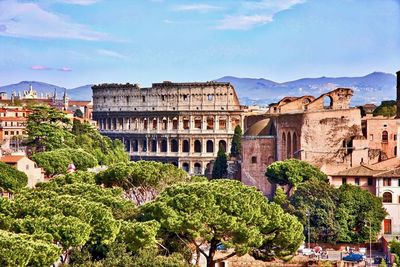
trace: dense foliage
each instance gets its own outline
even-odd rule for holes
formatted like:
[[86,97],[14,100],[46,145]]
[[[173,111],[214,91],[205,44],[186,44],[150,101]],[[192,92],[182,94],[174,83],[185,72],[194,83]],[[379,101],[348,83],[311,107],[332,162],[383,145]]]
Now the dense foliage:
[[212,178],[215,179],[227,178],[228,174],[227,168],[228,168],[227,160],[227,156],[225,152],[225,149],[221,146],[220,145],[217,155],[217,157],[214,163],[212,173]]
[[78,119],[71,124],[70,119],[62,112],[47,106],[32,106],[32,112],[28,118],[27,129],[28,137],[26,142],[32,154],[45,151],[50,151],[58,149],[73,148],[81,148],[95,157],[99,165],[108,165],[119,162],[127,162],[129,158],[121,141],[117,140],[112,141],[111,139],[100,134],[94,127],[87,123],[81,123]]
[[232,157],[236,157],[240,156],[242,149],[241,141],[242,135],[242,130],[240,126],[241,125],[237,125],[234,130],[234,133],[232,141],[231,149],[230,154]]
[[295,187],[299,184],[313,178],[323,181],[327,181],[327,176],[317,168],[307,162],[295,159],[287,159],[289,160],[275,162],[268,166],[265,174],[269,181],[273,184],[282,185],[282,186],[287,185],[289,186],[289,192],[292,187]]
[[165,164],[157,162],[145,161],[137,161],[139,162],[120,163],[116,164],[97,174],[95,178],[97,183],[109,187],[117,186],[125,189],[127,197],[134,201],[136,204],[141,205],[152,200],[163,190],[168,186],[176,183],[189,181],[189,177],[187,173],[181,169],[171,164]]
[[381,222],[386,217],[386,212],[382,205],[382,199],[373,195],[368,191],[352,185],[344,185],[339,188],[336,188],[323,181],[313,178],[303,183],[299,184],[294,192],[291,196],[287,197],[281,188],[278,188],[275,193],[274,202],[278,204],[288,212],[296,216],[304,226],[304,234],[308,237],[308,226],[310,226],[310,237],[312,242],[325,242],[334,243],[339,242],[362,243],[368,240],[371,226],[371,233],[374,238],[379,234],[381,227]]
[[40,152],[35,154],[31,156],[31,159],[37,163],[39,167],[43,168],[47,175],[51,176],[57,174],[65,174],[67,171],[68,165],[72,163],[74,164],[77,170],[86,170],[93,167],[97,166],[97,159],[92,155],[81,149],[63,148],[65,149],[57,149],[52,151],[44,152]]
[[[182,245],[189,244],[196,248],[197,253],[201,253],[207,260],[207,266],[213,266],[217,262],[235,255],[242,255],[256,249],[267,258],[281,257],[293,254],[304,239],[302,232],[302,226],[295,217],[285,213],[277,204],[270,204],[260,192],[237,181],[229,180],[214,180],[210,182],[201,182],[186,184],[180,184],[169,187],[154,201],[142,206],[142,220],[155,220],[159,222],[163,234],[173,234],[181,239]],[[223,258],[215,259],[215,253],[217,246],[222,243],[227,247],[234,248],[233,252]],[[209,245],[209,254],[200,246],[205,243]]]
[[396,101],[392,100],[390,101],[382,101],[380,106],[379,106],[373,111],[373,115],[376,116],[392,117],[396,115],[396,109],[397,111],[396,105]]
[[7,163],[0,162],[0,192],[4,191],[9,192],[14,192],[25,187],[26,187],[28,180],[27,175],[24,173],[6,164]]

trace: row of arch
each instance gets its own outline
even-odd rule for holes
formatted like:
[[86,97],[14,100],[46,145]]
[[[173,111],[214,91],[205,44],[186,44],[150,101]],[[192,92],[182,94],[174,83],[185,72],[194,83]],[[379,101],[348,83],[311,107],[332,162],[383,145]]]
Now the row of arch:
[[[147,139],[127,141],[126,146],[127,151],[136,152],[140,151],[145,152],[149,151],[152,152],[160,152],[164,153],[171,152],[177,152],[190,153],[191,151],[190,141],[187,139],[182,140],[181,150],[179,148],[179,141],[175,138],[170,140],[168,145],[168,139],[164,138],[160,140],[156,139],[151,139],[149,142]],[[196,139],[193,143],[193,153],[214,153],[215,151],[214,140],[207,140],[206,142],[205,151],[203,151],[203,144],[201,140]],[[218,147],[223,149],[226,153],[227,149],[227,142],[224,140],[220,140],[218,143]]]
[[288,132],[283,132],[282,135],[281,150],[281,154],[282,160],[288,159],[291,158],[296,158],[298,154],[299,150],[298,143],[298,137],[296,133],[296,132],[291,133],[290,131]]

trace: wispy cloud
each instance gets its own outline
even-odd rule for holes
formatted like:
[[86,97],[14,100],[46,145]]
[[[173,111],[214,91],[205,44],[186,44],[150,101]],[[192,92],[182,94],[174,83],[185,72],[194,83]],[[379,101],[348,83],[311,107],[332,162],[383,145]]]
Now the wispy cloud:
[[206,12],[218,9],[220,9],[220,7],[212,5],[206,4],[192,4],[188,5],[180,5],[175,7],[174,10],[177,11],[195,11]]
[[91,5],[96,3],[100,1],[101,0],[56,0],[59,2],[67,4],[84,5]]
[[[0,0],[0,35],[7,36],[30,38],[52,38],[75,39],[87,40],[91,41],[109,39],[107,34],[90,30],[87,26],[69,21],[68,19],[59,15],[43,9],[40,5],[35,3],[19,2],[15,0]],[[87,0],[76,0],[68,2],[90,2]]]
[[271,16],[265,15],[267,16],[259,15],[240,15],[236,16],[229,16],[220,21],[219,26],[218,24],[217,29],[224,30],[229,30],[227,29],[236,30],[247,30],[252,28],[257,25],[262,25],[273,21],[273,17]]
[[43,71],[52,70],[52,68],[46,66],[40,65],[34,65],[33,67],[32,65],[30,69],[32,70],[39,71]]
[[96,50],[99,55],[115,58],[122,59],[126,58],[125,57],[125,56],[117,52],[109,50],[103,49],[98,49]]
[[58,69],[58,71],[65,72],[70,72],[73,70],[69,67],[62,67]]
[[298,4],[306,2],[306,0],[258,0],[256,1],[247,1],[242,3],[240,9],[242,13],[235,15],[229,15],[219,21],[219,23],[216,28],[222,30],[247,30],[259,25],[263,25],[272,22],[276,14],[285,10],[287,10]]

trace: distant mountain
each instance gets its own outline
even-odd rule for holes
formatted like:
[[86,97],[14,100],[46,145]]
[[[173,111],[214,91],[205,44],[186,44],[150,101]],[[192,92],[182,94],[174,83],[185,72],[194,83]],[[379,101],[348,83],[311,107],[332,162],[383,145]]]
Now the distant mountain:
[[286,96],[294,96],[309,95],[318,96],[324,93],[339,87],[348,87],[354,89],[354,95],[352,99],[352,105],[358,105],[368,103],[373,103],[378,104],[383,100],[395,99],[396,95],[396,75],[379,72],[375,72],[362,77],[343,77],[333,78],[329,77],[311,78],[306,78],[288,82],[280,83],[263,79],[240,78],[229,76],[223,77],[215,81],[228,82],[233,84],[238,94],[242,104],[247,105],[253,104],[264,105],[278,101]]
[[[29,88],[32,84],[33,89],[36,90],[40,98],[42,95],[45,97],[47,93],[53,95],[55,90],[60,98],[63,95],[66,88],[46,83],[35,81],[23,81],[16,84],[13,84],[0,87],[0,92],[6,92],[9,98],[14,91],[23,93],[25,91],[29,90]],[[91,100],[92,96],[91,85],[83,86],[71,89],[67,89],[67,95],[71,98],[75,100]]]
[[[275,82],[267,79],[257,78],[241,78],[230,76],[226,76],[218,79],[215,81],[228,82],[233,84],[243,105],[250,105],[252,104],[265,105],[278,101],[286,96],[294,96],[309,95],[318,96],[339,87],[348,87],[354,89],[354,95],[352,99],[352,105],[359,105],[369,103],[379,104],[383,100],[388,100],[395,99],[396,95],[396,75],[380,72],[374,72],[363,77],[341,77],[335,78],[329,77],[311,78],[307,78],[281,83]],[[50,84],[34,81],[24,81],[19,83],[0,87],[0,91],[5,92],[10,96],[13,91],[21,91],[28,90],[30,85],[40,94],[53,94],[55,89],[60,97],[66,88]],[[92,96],[91,85],[85,85],[77,88],[67,89],[68,96],[75,100],[91,100]]]

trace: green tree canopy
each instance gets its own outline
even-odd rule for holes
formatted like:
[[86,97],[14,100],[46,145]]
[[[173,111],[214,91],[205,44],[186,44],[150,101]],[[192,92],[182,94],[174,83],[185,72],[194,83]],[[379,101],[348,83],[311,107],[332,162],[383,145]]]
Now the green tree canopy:
[[237,125],[234,130],[234,134],[233,136],[231,148],[230,155],[234,157],[236,157],[240,156],[242,149],[241,141],[242,135],[242,130],[240,126],[241,125]]
[[382,101],[380,106],[379,106],[373,111],[373,115],[376,116],[392,117],[396,115],[396,109],[397,111],[396,105],[396,101],[392,100],[390,101]]
[[225,152],[225,150],[221,144],[218,151],[216,160],[215,160],[212,172],[212,178],[215,179],[227,178],[228,174],[227,168],[228,168],[227,160],[227,156]]
[[28,179],[26,174],[6,164],[7,163],[0,162],[0,191],[14,192],[27,186]]
[[152,200],[163,190],[170,185],[181,182],[188,182],[190,178],[186,172],[179,168],[171,164],[165,164],[157,162],[147,161],[137,161],[139,162],[120,163],[113,165],[106,170],[97,174],[95,177],[97,183],[109,187],[118,186],[125,189],[128,197],[133,200],[136,204],[141,205]]
[[[302,232],[302,226],[295,217],[286,213],[275,203],[270,204],[260,192],[237,181],[229,180],[214,180],[210,182],[201,182],[175,185],[167,188],[156,200],[147,204],[142,207],[142,220],[155,220],[159,222],[163,234],[175,234],[185,243],[196,247],[198,253],[202,253],[207,260],[207,266],[213,266],[224,259],[215,259],[215,253],[217,246],[221,243],[234,249],[234,252],[223,258],[228,258],[234,255],[241,255],[248,253],[257,248],[261,248],[272,257],[279,257],[294,253],[304,239]],[[209,254],[202,248],[200,244],[208,244],[210,248]]]
[[275,162],[268,166],[265,174],[268,179],[272,184],[285,185],[289,185],[289,188],[295,187],[299,184],[313,178],[323,181],[327,181],[327,176],[317,168],[307,162],[295,159],[287,159],[289,160]]
[[51,176],[59,174],[66,174],[69,164],[73,163],[77,170],[86,170],[89,168],[95,167],[97,165],[97,161],[95,157],[82,149],[77,149],[65,148],[63,149],[57,149],[52,151],[44,152],[37,153],[31,156],[31,159],[37,163],[37,165],[45,170],[46,174]]

